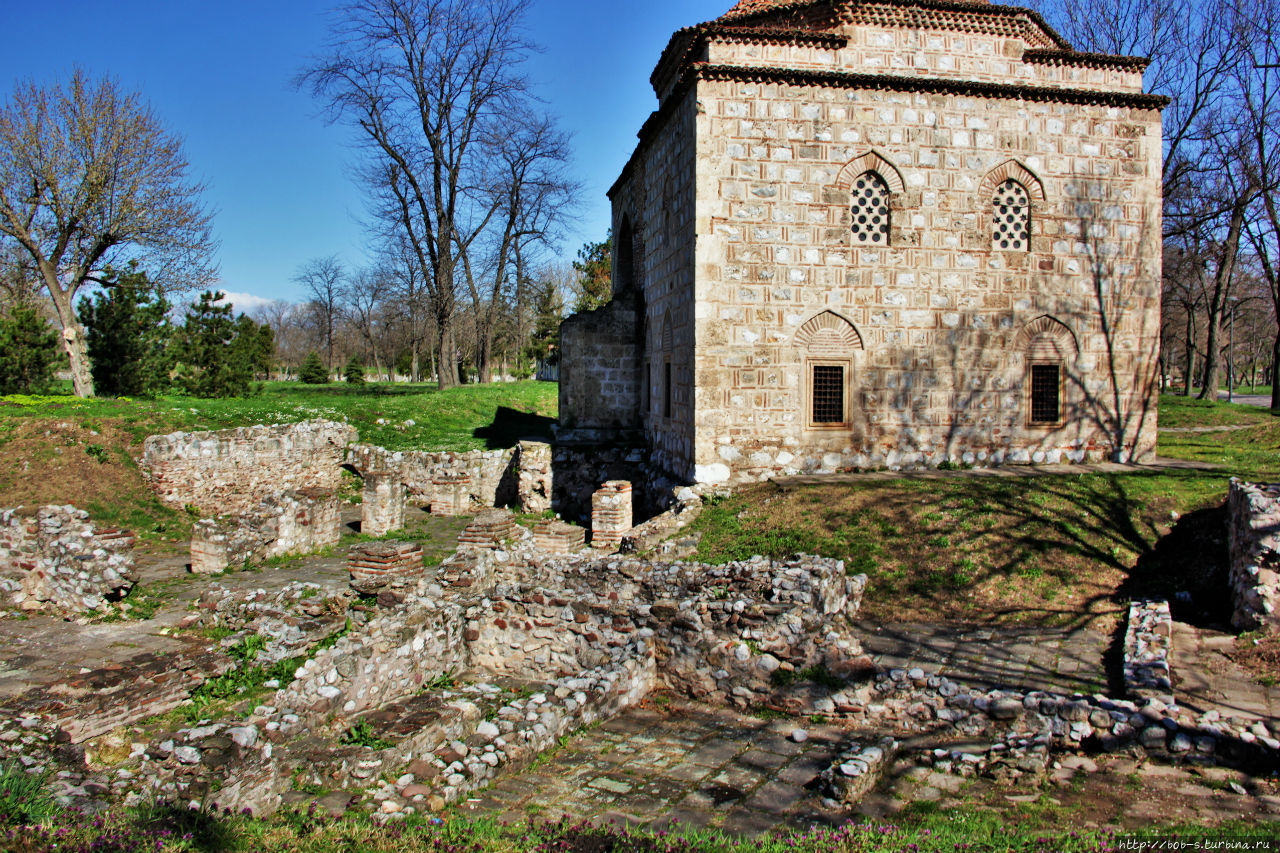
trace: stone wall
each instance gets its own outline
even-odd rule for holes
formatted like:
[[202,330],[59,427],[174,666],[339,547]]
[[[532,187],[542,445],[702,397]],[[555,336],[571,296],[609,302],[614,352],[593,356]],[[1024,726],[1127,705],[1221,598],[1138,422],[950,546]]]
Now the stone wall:
[[617,295],[610,303],[594,311],[569,317],[561,326],[560,335],[559,424],[563,429],[572,431],[581,440],[617,440],[620,434],[633,433],[638,430],[641,382],[641,365],[639,361],[639,331],[642,327],[643,316],[634,291]]
[[510,449],[460,452],[390,451],[373,445],[356,445],[347,452],[345,463],[361,473],[368,471],[390,472],[406,486],[410,501],[424,507],[430,506],[434,495],[433,480],[443,475],[466,474],[470,477],[471,509],[516,505],[529,512],[542,511],[550,495],[550,449],[545,443],[525,441]]
[[200,520],[193,526],[191,545],[192,572],[205,574],[220,573],[230,567],[253,563],[280,556],[309,553],[336,544],[341,538],[341,522],[339,500],[334,494],[304,489],[268,496],[248,511]]
[[[1145,459],[1154,453],[1156,426],[1155,358],[1160,331],[1161,98],[1142,94],[1142,60],[1077,54],[1018,9],[991,6],[978,28],[966,12],[868,9],[841,2],[828,17],[787,21],[785,33],[746,32],[694,27],[675,36],[652,78],[661,103],[640,132],[641,143],[611,191],[615,235],[634,230],[636,284],[646,324],[634,359],[644,371],[636,418],[629,421],[609,398],[609,423],[642,423],[654,465],[691,483],[751,482],[776,475],[864,468]],[[1030,241],[1002,247],[993,241],[996,190],[1008,179],[1026,190]],[[869,171],[887,187],[883,240],[859,242],[854,233],[854,182]],[[842,367],[844,420],[811,418],[813,366]],[[1055,364],[1059,371],[1059,420],[1031,416],[1031,364]],[[584,314],[565,323],[575,338],[622,342],[602,318]],[[613,369],[592,353],[565,348],[564,374]],[[562,426],[571,433],[594,400],[562,392]],[[577,375],[570,388],[587,387],[592,379]]]
[[68,505],[0,510],[0,583],[13,594],[13,601],[24,609],[37,610],[46,604],[66,614],[108,610],[109,599],[127,594],[137,580],[133,560],[134,535],[117,528],[98,528],[91,524],[87,512]]
[[1232,622],[1238,628],[1247,630],[1261,628],[1271,631],[1280,630],[1280,484],[1268,485],[1249,484],[1232,478],[1228,501],[1229,571],[1234,607]]
[[147,438],[139,464],[162,502],[177,509],[192,505],[206,516],[252,511],[264,498],[291,490],[311,489],[329,493],[338,492],[346,447],[358,439],[355,427],[334,421],[314,420],[300,423],[249,427],[213,432],[177,433]]

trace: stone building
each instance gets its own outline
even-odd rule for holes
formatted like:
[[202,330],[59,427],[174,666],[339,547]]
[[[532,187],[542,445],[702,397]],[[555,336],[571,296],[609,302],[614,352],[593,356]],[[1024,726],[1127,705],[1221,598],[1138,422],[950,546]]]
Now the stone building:
[[1032,11],[976,0],[742,0],[721,18],[675,32],[650,78],[660,104],[639,132],[639,144],[613,188],[614,302],[600,310],[571,317],[562,328],[560,440],[642,445],[650,462],[677,479],[707,483],[743,482],[780,474],[864,468],[1145,458],[1155,445],[1161,225],[1161,98],[1142,92],[1143,59],[1079,53]]

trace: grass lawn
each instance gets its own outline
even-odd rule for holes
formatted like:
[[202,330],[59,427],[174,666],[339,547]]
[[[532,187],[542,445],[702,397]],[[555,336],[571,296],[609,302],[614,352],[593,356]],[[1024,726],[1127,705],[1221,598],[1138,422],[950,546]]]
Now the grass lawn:
[[[677,827],[657,833],[614,826],[597,827],[567,820],[506,823],[448,813],[438,817],[412,815],[408,820],[382,827],[363,817],[327,818],[322,811],[289,809],[268,820],[215,815],[159,805],[89,816],[60,813],[46,823],[9,828],[5,850],[215,851],[277,851],[281,853],[397,853],[410,850],[437,853],[523,853],[527,851],[575,851],[583,853],[883,853],[946,851],[1032,851],[1065,853],[1116,850],[1115,832],[1074,829],[1069,814],[1055,815],[1056,808],[1033,804],[992,810],[972,808],[928,809],[895,818],[751,838],[731,838],[718,832]],[[1191,826],[1144,831],[1145,837],[1192,839],[1274,839],[1267,827],[1231,823],[1217,828]]]
[[129,528],[146,540],[181,540],[189,535],[191,519],[160,504],[150,492],[135,461],[147,436],[177,431],[206,430],[324,418],[347,421],[358,428],[361,440],[396,450],[473,450],[511,447],[521,438],[548,438],[557,412],[557,386],[552,383],[525,382],[462,387],[442,392],[428,385],[307,386],[296,383],[268,383],[254,397],[213,400],[173,396],[150,399],[0,396],[0,507],[72,503],[91,512],[96,520]]
[[[1160,455],[1221,464],[1222,472],[1176,472],[1123,475],[1067,475],[1015,480],[975,478],[780,487],[771,483],[744,489],[706,509],[693,527],[702,534],[697,558],[719,563],[758,554],[781,557],[800,551],[845,559],[849,571],[867,573],[871,583],[861,611],[867,619],[1088,625],[1110,633],[1130,598],[1152,594],[1173,598],[1178,591],[1192,592],[1192,602],[1174,615],[1200,624],[1220,620],[1226,589],[1214,578],[1224,556],[1225,517],[1222,506],[1230,475],[1262,480],[1280,479],[1280,420],[1261,408],[1162,398]],[[1244,428],[1209,432],[1168,431],[1208,425]]]

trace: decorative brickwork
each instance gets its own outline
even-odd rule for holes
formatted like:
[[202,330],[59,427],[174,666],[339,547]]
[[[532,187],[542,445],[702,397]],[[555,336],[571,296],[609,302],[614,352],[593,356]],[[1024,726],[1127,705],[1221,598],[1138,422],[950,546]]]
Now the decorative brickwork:
[[592,535],[591,544],[593,548],[604,550],[616,550],[621,544],[623,537],[632,527],[632,484],[626,481],[608,481],[592,495]]
[[[1079,54],[1027,10],[990,4],[904,0],[775,4],[751,0],[720,21],[676,33],[652,76],[660,106],[641,130],[641,143],[612,190],[615,234],[627,222],[634,258],[615,308],[567,320],[561,400],[562,438],[644,443],[650,465],[686,482],[735,483],[786,474],[963,463],[983,465],[1143,459],[1155,451],[1155,356],[1159,339],[1161,98],[1142,92],[1143,60]],[[1078,344],[1060,363],[1059,418],[1031,418],[1031,378],[1023,330],[1047,317]],[[807,328],[824,315],[847,325],[843,353],[812,352]],[[815,366],[822,381],[819,411],[814,406]]]

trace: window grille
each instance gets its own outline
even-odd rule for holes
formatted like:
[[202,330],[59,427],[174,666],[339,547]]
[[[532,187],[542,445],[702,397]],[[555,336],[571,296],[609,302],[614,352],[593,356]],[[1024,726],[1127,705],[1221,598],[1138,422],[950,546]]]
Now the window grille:
[[844,408],[844,367],[829,365],[814,365],[812,369],[812,422],[816,424],[836,424],[843,423],[845,419]]
[[855,180],[853,188],[852,215],[852,228],[856,243],[860,245],[887,246],[889,242],[890,227],[889,190],[887,184],[877,173],[868,171],[864,173]]
[[1024,186],[1013,179],[1005,180],[997,189],[993,202],[993,226],[992,247],[999,250],[1030,251],[1030,206],[1028,193]]
[[672,367],[670,361],[664,363],[664,391],[663,414],[664,418],[670,418],[672,413]]
[[1059,365],[1031,365],[1031,423],[1056,423],[1061,419],[1060,404],[1061,383]]

